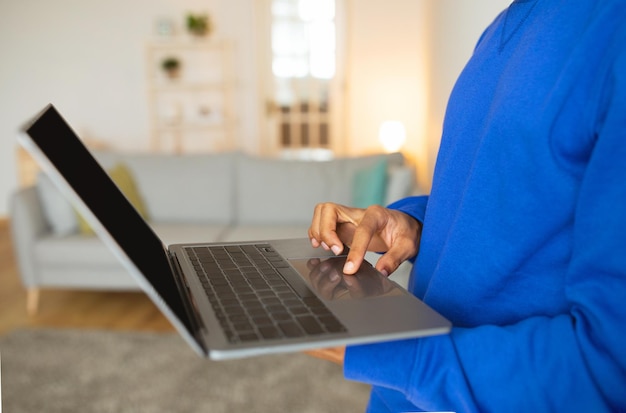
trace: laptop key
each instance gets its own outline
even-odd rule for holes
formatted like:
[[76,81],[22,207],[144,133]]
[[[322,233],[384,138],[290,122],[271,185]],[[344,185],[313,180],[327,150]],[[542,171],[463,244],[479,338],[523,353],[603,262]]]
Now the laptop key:
[[246,322],[249,320],[248,316],[244,313],[239,313],[241,314],[234,314],[229,316],[229,320],[234,323],[239,322]]
[[298,326],[298,324],[292,321],[282,322],[278,323],[278,326],[285,336],[292,338],[296,337],[300,337],[304,335],[304,331]]
[[280,322],[292,320],[292,316],[289,313],[285,312],[276,312],[278,313],[273,313],[272,316],[273,319]]
[[254,316],[253,315],[252,320],[257,326],[272,326],[275,324],[274,323],[270,317],[266,316]]
[[321,300],[316,296],[298,273],[268,245],[254,246],[249,245],[242,248],[235,246],[208,248],[195,255],[194,266],[203,266],[208,278],[203,281],[203,285],[208,291],[207,296],[221,300],[221,305],[214,303],[213,308],[220,323],[225,329],[232,331],[226,335],[230,342],[245,342],[260,340],[276,339],[280,337],[296,338],[304,336],[347,331],[344,327],[332,314]]
[[262,326],[258,328],[259,332],[264,339],[274,339],[282,337],[281,333],[277,328],[272,325],[268,326]]
[[311,316],[301,316],[296,318],[301,327],[309,334],[315,335],[324,333],[324,330],[315,317]]
[[298,315],[308,314],[311,312],[305,307],[292,307],[289,309],[293,314]]
[[316,297],[311,291],[304,281],[297,272],[290,267],[284,268],[277,268],[280,273],[291,286],[298,295],[303,298],[312,297]]
[[256,333],[252,332],[248,333],[245,333],[238,335],[239,340],[242,342],[258,341],[259,338]]
[[320,320],[323,324],[327,331],[334,333],[337,332],[342,332],[346,331],[346,329],[336,318],[332,317],[323,317],[325,318],[320,318]]
[[253,327],[252,326],[249,322],[245,321],[240,321],[242,322],[236,322],[232,324],[234,329],[238,332],[241,333],[246,332],[253,331]]

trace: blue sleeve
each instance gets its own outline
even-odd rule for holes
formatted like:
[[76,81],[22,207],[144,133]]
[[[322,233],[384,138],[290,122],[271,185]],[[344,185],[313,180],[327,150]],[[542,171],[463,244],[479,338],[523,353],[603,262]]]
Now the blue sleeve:
[[[423,223],[426,211],[426,208],[428,200],[428,195],[422,195],[420,196],[414,196],[405,198],[395,202],[389,205],[388,208],[400,211],[405,213],[411,216],[417,220]],[[407,260],[412,263],[415,263],[416,256]]]
[[424,195],[418,196],[408,197],[400,200],[388,205],[388,208],[398,210],[403,212],[413,217],[419,221],[423,222],[425,214],[427,202],[428,202],[428,196]]
[[[576,216],[572,228],[574,250],[566,277],[566,298],[570,304],[568,312],[553,316],[534,316],[512,325],[487,325],[470,328],[454,327],[449,335],[387,343],[351,347],[346,351],[345,368],[346,377],[397,391],[421,409],[487,412],[526,411],[572,411],[607,412],[626,411],[626,259],[626,75],[626,54],[622,55],[609,80],[611,89],[593,150],[588,161],[576,208]],[[398,208],[418,215],[419,205],[413,209],[401,203]]]

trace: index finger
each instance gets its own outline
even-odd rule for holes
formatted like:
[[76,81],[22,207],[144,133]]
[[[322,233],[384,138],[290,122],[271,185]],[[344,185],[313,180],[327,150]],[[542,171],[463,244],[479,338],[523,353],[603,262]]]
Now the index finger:
[[343,273],[351,275],[357,272],[363,261],[369,245],[378,230],[378,226],[377,219],[372,214],[365,214],[357,227],[356,227],[348,255],[343,269]]

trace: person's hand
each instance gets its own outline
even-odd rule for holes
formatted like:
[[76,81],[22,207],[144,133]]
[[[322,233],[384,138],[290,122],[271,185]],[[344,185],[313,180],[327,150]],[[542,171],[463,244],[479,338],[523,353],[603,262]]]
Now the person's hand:
[[325,360],[330,361],[339,365],[343,365],[344,358],[345,354],[345,347],[333,347],[329,348],[310,350],[304,351],[304,353],[317,358]]
[[312,246],[331,250],[337,255],[343,251],[344,244],[351,247],[343,270],[344,274],[354,274],[360,266],[367,251],[385,252],[376,264],[376,269],[387,276],[395,271],[402,262],[418,254],[422,224],[412,217],[402,212],[385,208],[380,206],[371,206],[366,209],[353,208],[333,203],[322,203],[316,205],[313,218],[308,233]]

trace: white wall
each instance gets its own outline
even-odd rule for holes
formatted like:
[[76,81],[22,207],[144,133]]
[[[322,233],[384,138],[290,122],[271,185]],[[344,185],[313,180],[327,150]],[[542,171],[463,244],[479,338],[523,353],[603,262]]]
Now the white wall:
[[255,55],[256,40],[254,0],[111,0],[103,1],[57,0],[50,2],[34,0],[1,0],[0,5],[0,50],[2,54],[0,72],[0,217],[7,215],[9,194],[17,186],[16,139],[22,124],[49,102],[54,103],[82,137],[102,141],[111,147],[130,150],[144,150],[149,147],[145,55],[145,43],[155,34],[155,22],[160,17],[169,17],[182,31],[186,12],[210,12],[215,22],[215,36],[231,39],[235,43],[237,78],[241,93],[236,98],[240,114],[240,140],[254,151],[257,121]]
[[[156,17],[167,16],[182,22],[187,11],[207,11],[214,16],[217,36],[231,39],[235,42],[240,90],[240,141],[246,149],[255,152],[259,147],[258,137],[259,109],[257,56],[258,36],[256,10],[262,0],[118,0],[96,1],[68,0],[43,1],[35,0],[0,0],[0,51],[2,55],[0,67],[0,217],[7,215],[9,194],[17,187],[16,138],[23,123],[47,103],[54,102],[82,136],[103,141],[116,148],[138,150],[148,148],[148,120],[145,79],[144,44],[153,33]],[[437,131],[430,124],[438,125],[451,84],[469,55],[481,30],[509,0],[347,0],[350,12],[348,41],[349,65],[347,129],[350,153],[360,153],[378,150],[377,131],[381,120],[398,119],[406,123],[409,140],[406,149],[409,156],[421,161],[420,166],[426,168],[421,178],[428,182],[431,162],[428,158],[438,145]]]
[[378,152],[383,149],[378,139],[378,130],[383,121],[394,120],[403,122],[407,131],[407,147],[416,152],[424,145],[423,141],[426,109],[427,102],[426,65],[425,21],[429,13],[429,5],[427,1],[404,0],[385,1],[381,0],[351,0],[349,6],[349,30],[347,42],[348,58],[347,89],[348,93],[347,132],[349,139],[349,148],[356,153]]
[[447,100],[455,80],[470,56],[481,33],[500,11],[507,7],[511,0],[480,0],[470,1],[448,0],[351,0],[348,45],[349,62],[348,75],[348,133],[351,150],[357,153],[378,151],[382,150],[377,134],[380,123],[386,120],[398,120],[404,122],[407,132],[407,142],[402,151],[417,164],[419,182],[423,188],[429,189],[441,132],[441,127]]

